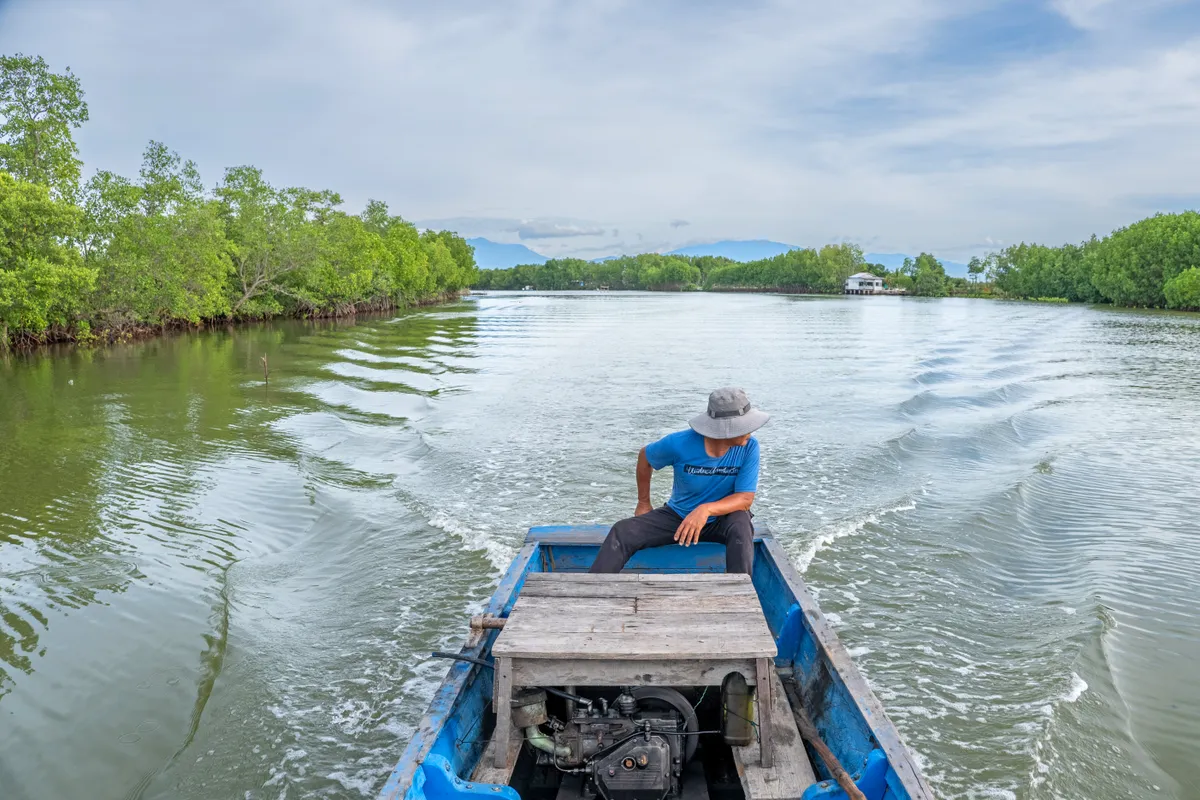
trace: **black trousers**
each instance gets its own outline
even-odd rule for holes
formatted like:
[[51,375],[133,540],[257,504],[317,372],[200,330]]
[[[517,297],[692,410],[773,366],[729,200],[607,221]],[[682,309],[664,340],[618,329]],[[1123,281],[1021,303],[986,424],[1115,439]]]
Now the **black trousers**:
[[[614,524],[602,545],[599,553],[589,572],[594,573],[618,573],[634,553],[644,548],[674,544],[674,535],[683,518],[666,505],[642,515],[621,520]],[[753,565],[753,530],[750,512],[737,511],[716,518],[703,528],[699,541],[720,543],[726,545],[726,573],[750,573]]]

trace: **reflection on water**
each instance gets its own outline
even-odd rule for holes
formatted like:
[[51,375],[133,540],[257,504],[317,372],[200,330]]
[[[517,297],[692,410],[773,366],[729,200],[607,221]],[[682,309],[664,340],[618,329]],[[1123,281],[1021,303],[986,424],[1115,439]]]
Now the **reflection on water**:
[[968,797],[1200,797],[1194,742],[1200,737],[1200,624],[1193,615],[1200,555],[1194,519],[1200,469],[1200,320],[1190,316],[957,300],[756,296],[513,293],[482,296],[452,306],[348,323],[294,323],[216,331],[107,349],[14,357],[0,364],[0,782],[4,798],[372,796],[390,769],[445,667],[425,660],[429,650],[454,645],[531,523],[608,521],[631,511],[633,458],[641,444],[680,425],[716,384],[742,383],[776,418],[762,433],[765,474],[758,501],[942,795]]

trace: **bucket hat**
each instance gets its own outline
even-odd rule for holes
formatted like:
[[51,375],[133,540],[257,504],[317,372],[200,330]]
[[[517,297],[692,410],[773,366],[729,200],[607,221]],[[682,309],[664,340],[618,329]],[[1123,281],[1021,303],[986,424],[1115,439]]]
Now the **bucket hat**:
[[770,414],[751,407],[748,397],[743,389],[734,387],[725,387],[712,392],[709,397],[707,411],[689,420],[689,426],[698,433],[708,438],[721,439],[737,438],[749,434],[766,424],[770,418]]

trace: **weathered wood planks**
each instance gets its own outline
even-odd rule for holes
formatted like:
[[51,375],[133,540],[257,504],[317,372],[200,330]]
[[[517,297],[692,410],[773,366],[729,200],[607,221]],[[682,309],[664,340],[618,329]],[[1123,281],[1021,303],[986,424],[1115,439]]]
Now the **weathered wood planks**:
[[[497,730],[506,730],[510,719],[508,703],[513,687],[534,685],[561,686],[665,685],[670,686],[718,685],[731,672],[740,672],[757,688],[759,729],[770,732],[776,715],[771,682],[776,646],[749,575],[733,574],[640,574],[596,575],[573,573],[530,573],[492,649],[495,660],[495,687]],[[497,766],[507,763],[510,745],[505,737],[497,742],[490,761]],[[762,767],[770,768],[774,749],[769,740],[758,755]]]
[[736,768],[746,797],[753,800],[798,800],[806,789],[816,782],[816,777],[792,714],[782,683],[775,671],[771,669],[772,693],[771,735],[773,746],[774,764],[767,768],[760,764],[759,745],[756,741],[745,747],[732,747]]
[[745,676],[748,682],[753,683],[757,667],[755,659],[674,659],[668,658],[652,660],[610,659],[569,660],[518,658],[513,661],[513,684],[517,686],[543,685],[612,686],[719,686],[729,673],[738,672]]
[[496,759],[497,743],[495,735],[491,739],[471,776],[472,781],[480,783],[507,785],[510,780],[521,750],[523,732],[510,725],[511,736],[507,746],[506,762],[498,767]]
[[634,660],[774,657],[776,649],[749,576],[720,574],[658,575],[633,574],[601,575],[543,573],[530,575],[493,649],[494,655],[517,658],[580,659],[630,659]]
[[776,652],[774,640],[751,628],[755,621],[753,617],[737,615],[733,618],[746,627],[675,625],[664,619],[612,619],[593,625],[566,619],[560,627],[545,631],[504,630],[504,638],[493,647],[494,655],[514,658],[595,660],[621,658],[632,660],[682,659],[773,658]]

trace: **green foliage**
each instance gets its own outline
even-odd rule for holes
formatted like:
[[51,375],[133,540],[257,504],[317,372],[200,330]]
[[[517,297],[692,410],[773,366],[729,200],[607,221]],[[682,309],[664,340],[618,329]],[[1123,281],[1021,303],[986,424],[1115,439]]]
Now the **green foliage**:
[[977,282],[979,278],[985,271],[985,262],[977,256],[973,256],[968,263],[968,272],[971,282]]
[[1200,213],[1192,211],[1179,214],[1160,214],[1116,231],[1096,249],[1092,274],[1092,281],[1100,293],[1118,305],[1161,307],[1166,304],[1164,285],[1184,270],[1200,265]]
[[1200,310],[1200,267],[1191,267],[1177,274],[1164,285],[1164,292],[1167,305],[1170,308],[1188,310]]
[[338,198],[325,193],[299,189],[277,189],[266,182],[260,169],[248,166],[229,168],[215,193],[221,209],[234,267],[231,312],[238,316],[264,317],[310,306],[311,300],[301,291],[304,273],[314,268],[318,258],[317,220],[326,218]]
[[[421,240],[426,246],[430,264],[429,270],[436,292],[458,291],[467,287],[475,280],[477,273],[474,257],[474,249],[464,239],[449,231],[432,232],[427,231],[421,235]],[[443,245],[451,257],[451,262],[438,261],[436,265],[434,260],[435,242]]]
[[82,224],[78,237],[81,250],[86,263],[91,264],[102,257],[124,219],[135,212],[139,204],[140,192],[129,180],[104,170],[97,172],[86,184],[83,191]]
[[165,325],[174,320],[196,323],[230,313],[226,284],[231,268],[229,249],[217,204],[203,199],[200,180],[193,163],[184,161],[160,143],[150,142],[137,185],[107,173],[98,173],[86,186],[84,252],[99,269],[98,291],[93,299],[93,318],[111,327],[142,324]]
[[[377,278],[379,295],[395,298],[398,304],[418,302],[429,296],[435,289],[430,272],[428,251],[422,244],[420,236],[415,226],[399,218],[388,215],[386,205],[379,203],[373,211],[370,203],[366,212],[366,223],[369,229],[381,231],[381,237],[389,258]],[[382,217],[378,217],[381,209]],[[446,291],[454,291],[447,287]]]
[[0,347],[7,347],[11,338],[93,338],[97,332],[229,318],[340,314],[431,301],[456,294],[477,278],[473,250],[459,235],[446,231],[422,233],[374,200],[359,217],[340,210],[341,198],[331,191],[273,187],[256,167],[232,167],[211,195],[206,194],[197,166],[159,142],[149,142],[136,181],[103,170],[95,173],[79,191],[79,168],[72,130],[88,118],[78,80],[72,74],[52,75],[42,58],[0,57],[0,167],[0,273]]
[[88,120],[88,110],[79,81],[69,70],[62,74],[51,73],[43,58],[18,55],[0,57],[0,156],[0,169],[8,172],[18,179],[46,186],[58,197],[73,198],[78,188],[81,164],[71,130]]
[[1119,305],[1149,307],[1169,307],[1172,301],[1165,291],[1175,277],[1200,263],[1200,213],[1190,211],[1177,214],[1160,214],[1116,231],[1103,239],[1092,238],[1082,244],[1053,247],[1022,243],[989,255],[987,262],[989,274],[997,289],[1011,297],[1034,298],[1056,297],[1078,302],[1109,302]]
[[947,296],[949,287],[943,265],[933,255],[926,253],[921,253],[916,260],[909,265],[910,259],[906,259],[906,266],[910,271],[913,283],[911,292],[919,296],[942,297]]
[[684,257],[650,253],[595,262],[566,258],[504,270],[477,271],[472,247],[452,231],[420,231],[373,199],[360,216],[340,211],[341,198],[332,191],[274,187],[252,166],[231,167],[213,193],[206,193],[197,167],[158,141],[149,142],[136,181],[101,169],[80,188],[80,164],[72,132],[89,118],[79,80],[69,71],[53,74],[42,57],[0,56],[0,348],[15,338],[73,337],[82,340],[124,326],[195,324],[217,318],[261,318],[279,314],[328,315],[427,302],[454,295],[467,287],[552,290],[590,288],[676,290],[694,287],[840,293],[847,276],[865,270],[885,278],[887,286],[926,296],[969,293],[986,273],[984,292],[1047,301],[1076,301],[1200,310],[1200,212],[1158,215],[1083,244],[1054,247],[1022,243],[970,261],[968,280],[947,277],[940,261],[925,252],[891,274],[879,264],[866,264],[860,249],[850,243],[794,251],[745,264],[718,257]]
[[67,243],[67,239],[79,226],[80,212],[75,206],[51,196],[47,187],[17,179],[5,172],[0,172],[0,348],[7,347],[9,334],[23,333],[40,334],[52,326],[68,326],[95,281],[95,272],[83,264],[79,252]]
[[215,203],[188,203],[171,214],[144,215],[136,214],[123,218],[100,263],[100,278],[93,317],[99,322],[114,327],[141,324],[165,325],[175,320],[199,324],[202,320],[226,315],[231,311],[226,287],[231,265],[222,222]]
[[1081,246],[1067,245],[1057,248],[1021,243],[989,256],[988,267],[995,286],[1007,295],[1021,298],[1064,297],[1071,301],[1096,302],[1102,298],[1092,281],[1092,266],[1096,245],[1094,240]]
[[730,264],[715,270],[708,275],[707,284],[710,288],[740,288],[783,289],[792,291],[834,293],[842,291],[846,279],[851,275],[864,270],[865,262],[860,248],[853,244],[826,245],[819,251],[812,249],[795,249],[773,257],[756,261]]
[[650,253],[633,256],[624,256],[600,262],[591,262],[575,258],[551,259],[542,265],[521,265],[508,269],[479,271],[472,285],[481,289],[521,289],[528,286],[538,290],[597,289],[603,287],[614,289],[678,290],[697,285],[703,280],[703,268],[714,269],[725,263],[734,263],[725,258],[672,256]]

